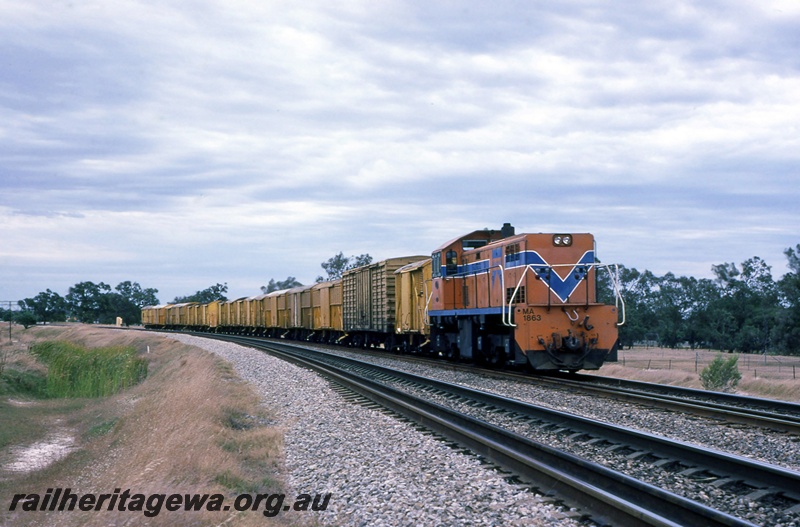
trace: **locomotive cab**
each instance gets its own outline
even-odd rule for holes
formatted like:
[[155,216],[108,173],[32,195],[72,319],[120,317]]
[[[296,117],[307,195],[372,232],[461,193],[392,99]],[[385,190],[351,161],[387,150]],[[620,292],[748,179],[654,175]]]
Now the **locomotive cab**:
[[432,254],[432,293],[429,305],[432,350],[436,353],[449,358],[462,358],[489,365],[508,363],[526,366],[535,370],[561,370],[598,369],[608,354],[616,350],[618,313],[616,307],[596,303],[596,274],[601,265],[596,262],[593,236],[589,234],[559,233],[555,234],[516,234],[507,223],[501,231],[487,230],[474,232],[443,245]]

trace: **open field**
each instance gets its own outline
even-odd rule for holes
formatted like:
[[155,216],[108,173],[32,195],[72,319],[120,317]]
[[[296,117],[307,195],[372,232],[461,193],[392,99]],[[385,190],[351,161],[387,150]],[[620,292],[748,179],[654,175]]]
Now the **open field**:
[[[10,344],[7,330],[2,336],[0,351],[6,358],[5,371],[0,380],[0,525],[62,526],[151,525],[214,525],[239,526],[314,525],[310,516],[298,513],[266,518],[261,510],[243,513],[216,511],[162,511],[152,518],[135,511],[46,511],[8,512],[13,496],[20,493],[45,495],[47,489],[71,488],[74,493],[110,494],[119,489],[149,495],[157,493],[222,493],[231,502],[238,493],[286,493],[283,475],[283,430],[270,426],[271,412],[260,405],[249,386],[240,381],[225,362],[208,353],[164,337],[133,330],[120,330],[84,325],[14,328]],[[134,346],[149,364],[146,380],[115,395],[97,398],[46,398],[40,390],[43,369],[26,350],[33,341],[61,339],[89,347],[110,346]]]
[[[596,372],[582,372],[585,373],[703,389],[698,374],[720,353],[715,351],[659,348],[638,348],[619,350],[618,363],[607,363]],[[764,355],[738,354],[738,368],[742,376],[736,391],[738,394],[800,402],[800,357]],[[722,354],[726,359],[731,354]]]

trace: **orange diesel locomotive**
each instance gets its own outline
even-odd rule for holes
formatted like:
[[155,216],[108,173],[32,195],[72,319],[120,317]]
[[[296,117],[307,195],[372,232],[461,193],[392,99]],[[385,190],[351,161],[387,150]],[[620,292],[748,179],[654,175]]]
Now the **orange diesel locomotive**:
[[[151,306],[143,309],[142,320],[145,327],[270,336],[428,354],[453,360],[465,360],[491,366],[513,365],[535,370],[561,370],[598,369],[617,348],[617,327],[624,318],[624,307],[611,269],[597,262],[592,234],[516,234],[509,223],[500,230],[478,230],[440,246],[430,258],[415,256],[393,258],[347,271],[342,279],[243,299],[200,305]],[[597,272],[607,272],[616,294],[617,306],[598,304],[596,290]]]
[[596,299],[596,276],[599,266],[595,258],[594,237],[589,234],[514,234],[514,228],[506,223],[500,231],[487,230],[477,231],[448,242],[433,253],[431,298],[428,307],[432,351],[447,357],[458,357],[492,365],[505,363],[528,364],[533,370],[571,370],[599,368],[609,354],[616,352],[617,342],[618,307],[598,303]]

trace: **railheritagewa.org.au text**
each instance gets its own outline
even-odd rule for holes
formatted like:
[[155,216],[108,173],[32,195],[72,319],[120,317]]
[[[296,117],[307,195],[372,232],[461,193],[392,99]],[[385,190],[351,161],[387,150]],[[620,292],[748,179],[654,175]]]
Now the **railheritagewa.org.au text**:
[[48,488],[44,494],[32,493],[17,493],[13,495],[8,510],[29,512],[102,511],[114,511],[140,513],[147,517],[154,517],[163,512],[194,511],[261,511],[264,516],[273,517],[283,512],[294,511],[325,511],[330,503],[331,494],[300,494],[292,499],[283,494],[263,494],[245,493],[226,498],[223,494],[155,493],[148,494],[134,493],[129,489],[116,488],[113,493],[75,493],[69,488]]

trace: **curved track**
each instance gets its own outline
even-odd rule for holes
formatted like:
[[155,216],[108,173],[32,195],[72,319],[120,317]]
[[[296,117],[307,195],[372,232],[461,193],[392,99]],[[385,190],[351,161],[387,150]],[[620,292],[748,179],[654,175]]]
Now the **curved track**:
[[726,421],[773,429],[789,433],[800,435],[800,404],[783,401],[758,398],[672,386],[662,385],[622,379],[572,374],[574,375],[558,375],[536,378],[540,382],[549,382],[557,386],[566,387],[629,401]]
[[[722,422],[737,423],[800,435],[800,404],[796,403],[687,388],[583,374],[554,374],[540,375],[522,374],[511,371],[480,368],[470,365],[412,356],[396,355],[397,360],[426,364],[473,372],[477,372],[503,380],[512,380],[549,386],[555,389],[586,393],[634,403],[718,420]],[[368,356],[375,353],[365,352]],[[391,356],[383,352],[382,356]]]
[[[348,389],[463,445],[528,480],[544,492],[555,492],[569,503],[577,505],[596,521],[628,525],[752,525],[745,521],[611,469],[603,465],[534,441],[512,430],[521,422],[585,444],[601,445],[606,452],[625,451],[629,459],[648,459],[654,468],[677,467],[682,476],[698,478],[718,488],[735,488],[750,501],[778,496],[784,501],[783,509],[795,505],[800,498],[792,493],[800,487],[800,473],[644,433],[586,419],[486,393],[353,360],[314,351],[304,351],[298,346],[241,337],[224,337],[224,339],[278,354],[316,370]],[[462,411],[456,407],[472,407],[475,411]],[[431,398],[452,403],[431,402]]]

